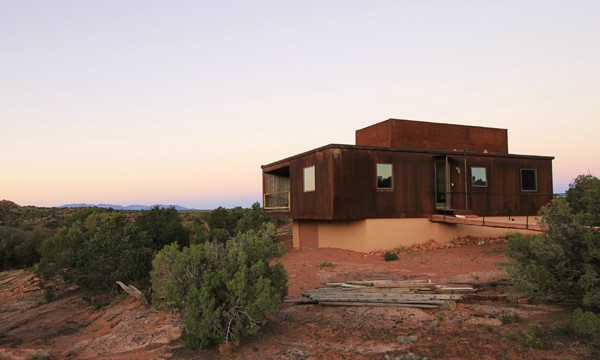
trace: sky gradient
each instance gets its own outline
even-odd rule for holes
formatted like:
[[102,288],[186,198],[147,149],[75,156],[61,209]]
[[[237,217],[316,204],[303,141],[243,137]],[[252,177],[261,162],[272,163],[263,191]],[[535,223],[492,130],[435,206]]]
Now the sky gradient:
[[596,1],[234,1],[18,1],[3,1],[0,20],[0,197],[23,205],[56,206],[68,203],[173,204],[202,209],[248,205],[261,200],[261,165],[330,143],[354,144],[354,131],[385,119],[395,118],[502,128],[508,129],[509,153],[554,156],[554,192],[564,192],[574,177],[587,172],[600,176],[600,94],[600,2]]

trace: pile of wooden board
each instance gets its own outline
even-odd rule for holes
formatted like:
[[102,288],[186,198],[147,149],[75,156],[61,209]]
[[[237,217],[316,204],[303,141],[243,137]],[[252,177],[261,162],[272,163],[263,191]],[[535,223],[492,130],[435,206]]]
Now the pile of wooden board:
[[304,303],[317,303],[323,305],[356,306],[393,306],[427,308],[434,308],[444,304],[448,301],[461,300],[466,293],[470,293],[475,291],[473,287],[451,287],[438,285],[426,280],[395,281],[389,280],[374,280],[372,281],[352,281],[344,283],[327,283],[327,287],[305,291],[302,297],[286,300],[286,302],[299,304]]

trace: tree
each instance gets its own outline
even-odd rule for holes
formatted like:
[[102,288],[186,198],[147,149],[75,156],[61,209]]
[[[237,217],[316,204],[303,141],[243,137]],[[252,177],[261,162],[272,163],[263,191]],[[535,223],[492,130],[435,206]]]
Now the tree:
[[69,226],[62,227],[55,235],[48,239],[42,244],[40,252],[41,256],[37,269],[42,278],[48,280],[57,275],[61,276],[67,280],[72,280],[71,275],[71,270],[76,266],[78,254],[86,239],[85,228],[81,220],[77,220]]
[[[233,236],[235,233],[235,229],[237,222],[237,220],[233,213],[229,211],[223,207],[219,206],[219,207],[211,211],[208,215],[206,220],[209,226],[211,232],[216,231],[216,229],[221,229],[221,232],[227,234],[227,237]],[[219,238],[223,241],[227,240]]]
[[155,206],[148,211],[144,211],[136,218],[136,225],[142,230],[146,231],[152,237],[152,246],[155,251],[162,249],[166,245],[175,242],[181,247],[189,245],[189,233],[183,226],[178,212],[174,207],[162,208]]
[[570,301],[581,305],[600,308],[600,232],[597,227],[598,223],[598,205],[600,201],[599,180],[591,175],[581,175],[570,185],[565,198],[555,199],[541,210],[542,221],[549,229],[543,234],[530,239],[521,236],[514,236],[509,239],[508,255],[510,259],[508,270],[512,278],[513,286],[516,291],[525,293],[532,299],[542,301]]
[[246,232],[252,230],[257,231],[266,223],[273,223],[274,225],[274,220],[268,215],[258,202],[255,202],[250,209],[246,210],[238,222],[236,228],[236,232]]
[[583,217],[584,222],[591,226],[600,226],[600,179],[597,178],[590,174],[584,174],[576,177],[566,192],[566,199],[572,209],[573,213],[578,214]]
[[16,268],[21,268],[31,266],[35,264],[39,261],[40,257],[38,249],[43,241],[44,235],[38,232],[20,230],[14,227],[0,226],[0,271]]
[[274,240],[274,227],[270,226],[259,232],[250,231],[245,233],[239,233],[225,243],[213,241],[187,247],[180,251],[174,244],[165,247],[157,256],[153,264],[152,279],[153,305],[172,307],[179,309],[184,319],[185,327],[182,333],[182,337],[188,347],[195,348],[238,341],[245,336],[255,334],[266,321],[267,316],[273,313],[282,302],[287,293],[287,275],[281,263],[275,263],[274,259],[282,255],[283,250]]
[[257,201],[249,209],[238,207],[227,209],[219,207],[209,212],[205,219],[209,229],[196,227],[192,236],[194,243],[199,243],[205,240],[224,242],[237,233],[243,233],[251,230],[258,231],[267,223],[275,224],[275,220],[271,219]]
[[140,287],[148,286],[149,274],[151,268],[152,244],[152,238],[132,223],[127,220],[125,216],[120,213],[113,213],[100,216],[95,230],[85,242],[78,253],[76,265],[73,269],[73,279],[76,284],[90,292],[111,292],[117,289],[115,281],[120,281]]
[[82,222],[79,218],[69,226],[65,226],[56,234],[42,245],[41,258],[38,270],[43,279],[48,280],[57,275],[74,282],[83,289],[92,293],[111,292],[116,289],[116,280],[139,286],[148,285],[152,251],[152,239],[146,232],[142,231],[125,217],[123,213],[100,210],[94,210]]

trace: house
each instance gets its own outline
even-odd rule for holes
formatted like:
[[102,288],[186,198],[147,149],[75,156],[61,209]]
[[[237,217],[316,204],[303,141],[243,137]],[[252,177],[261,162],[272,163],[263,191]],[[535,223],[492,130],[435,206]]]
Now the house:
[[433,215],[483,217],[489,222],[495,219],[517,222],[525,217],[536,215],[541,207],[552,199],[552,156],[517,155],[508,153],[508,137],[506,129],[447,124],[407,120],[389,119],[356,131],[356,145],[330,144],[262,166],[263,178],[263,205],[266,210],[283,214],[293,220],[293,241],[295,247],[332,247],[366,251],[405,246],[434,239],[439,242],[445,242],[461,236],[495,236],[505,234],[508,230],[504,229],[431,221]]

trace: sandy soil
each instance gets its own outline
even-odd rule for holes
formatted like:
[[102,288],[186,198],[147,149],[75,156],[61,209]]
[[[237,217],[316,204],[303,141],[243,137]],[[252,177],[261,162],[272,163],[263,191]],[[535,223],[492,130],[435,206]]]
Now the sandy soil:
[[[504,300],[507,290],[504,286],[485,287],[481,294],[495,295],[496,300],[464,300],[440,309],[421,309],[386,307],[337,307],[284,304],[259,334],[244,340],[234,352],[223,357],[235,359],[382,359],[412,353],[432,359],[584,359],[584,346],[574,339],[558,334],[555,325],[568,319],[569,309],[563,306],[520,304]],[[107,306],[97,308],[84,300],[80,291],[73,287],[65,287],[53,302],[46,303],[33,275],[28,269],[0,273],[0,359],[29,359],[36,358],[67,359],[217,359],[222,357],[216,348],[193,351],[186,349],[179,339],[181,329],[174,314],[156,312],[125,296]],[[352,280],[397,279],[430,279],[437,283],[464,282],[479,283],[505,279],[507,275],[496,266],[506,261],[504,242],[491,239],[480,240],[466,239],[449,249],[433,244],[399,252],[399,261],[385,262],[380,252],[367,254],[337,249],[289,249],[282,260],[289,274],[289,296],[298,296],[305,290],[321,287],[324,283]],[[522,345],[523,332],[535,324],[544,330],[545,349],[532,349]],[[502,325],[501,314],[518,313],[520,321]]]

